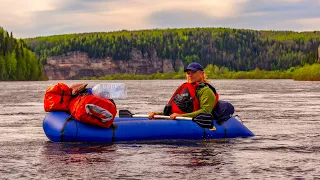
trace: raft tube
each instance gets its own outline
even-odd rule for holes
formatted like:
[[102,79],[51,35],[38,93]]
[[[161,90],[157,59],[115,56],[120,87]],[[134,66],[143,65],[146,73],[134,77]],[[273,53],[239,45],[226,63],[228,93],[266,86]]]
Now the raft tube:
[[190,120],[150,120],[147,118],[115,118],[114,124],[116,128],[103,128],[82,123],[74,119],[70,118],[70,114],[62,111],[57,111],[55,112],[51,112],[47,114],[43,122],[43,128],[46,135],[50,141],[55,142],[98,142],[103,143],[132,141],[165,140],[198,140],[203,139],[226,138],[249,137],[255,136],[252,132],[239,121],[234,116],[219,126],[214,120],[214,128],[210,129],[206,129],[202,128]]

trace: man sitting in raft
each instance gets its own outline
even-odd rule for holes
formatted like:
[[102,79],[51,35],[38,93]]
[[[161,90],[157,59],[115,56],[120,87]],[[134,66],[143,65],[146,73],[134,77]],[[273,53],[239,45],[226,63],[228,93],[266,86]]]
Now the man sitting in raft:
[[219,97],[214,88],[209,84],[205,74],[203,68],[200,64],[196,62],[191,62],[185,69],[186,74],[187,82],[178,87],[177,89],[166,106],[163,112],[153,112],[149,113],[149,118],[152,119],[154,118],[154,115],[159,115],[163,114],[166,115],[170,115],[170,119],[174,119],[178,116],[187,117],[194,117],[201,113],[208,113],[210,114],[216,105]]

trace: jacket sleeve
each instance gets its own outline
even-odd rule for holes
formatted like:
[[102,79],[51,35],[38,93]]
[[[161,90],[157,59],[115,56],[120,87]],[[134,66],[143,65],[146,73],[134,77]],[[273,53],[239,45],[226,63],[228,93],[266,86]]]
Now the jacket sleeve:
[[205,86],[197,91],[197,96],[199,100],[200,105],[200,109],[196,111],[189,113],[188,113],[181,115],[184,117],[194,117],[201,113],[211,113],[213,109],[216,99],[216,98],[213,92],[209,87]]

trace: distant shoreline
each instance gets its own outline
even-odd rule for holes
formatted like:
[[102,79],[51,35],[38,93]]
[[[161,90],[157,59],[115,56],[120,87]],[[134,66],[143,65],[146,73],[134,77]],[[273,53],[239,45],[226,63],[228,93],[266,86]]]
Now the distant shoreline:
[[[316,63],[308,66],[308,64],[302,67],[293,67],[287,70],[281,71],[275,70],[277,71],[269,71],[257,69],[250,71],[230,71],[225,67],[219,67],[211,65],[208,65],[204,70],[208,79],[232,80],[237,79],[246,79],[250,80],[257,79],[290,79],[298,81],[320,81],[320,64]],[[79,80],[77,81],[84,80],[166,80],[181,79],[185,79],[185,74],[182,69],[178,72],[156,73],[150,75],[128,74],[120,74],[110,75],[99,77],[84,77],[80,79],[64,79],[60,81],[69,80]],[[0,82],[9,82],[13,81],[17,82],[21,80],[2,80]],[[49,79],[44,78],[39,80],[31,80],[33,81],[46,81]],[[59,81],[57,78],[52,81]],[[21,81],[31,81],[29,80],[23,80]]]
[[[250,71],[239,71],[237,72],[233,71],[229,71],[227,68],[223,67],[220,68],[216,66],[208,65],[204,70],[206,74],[208,79],[291,79],[299,81],[320,81],[320,64],[314,64],[312,65],[306,65],[302,67],[291,68],[287,70],[283,71],[269,71],[257,69]],[[177,79],[185,79],[185,74],[181,69],[179,72],[157,73],[149,75],[125,74],[120,74],[110,75],[99,77],[85,77],[81,80],[154,80]]]

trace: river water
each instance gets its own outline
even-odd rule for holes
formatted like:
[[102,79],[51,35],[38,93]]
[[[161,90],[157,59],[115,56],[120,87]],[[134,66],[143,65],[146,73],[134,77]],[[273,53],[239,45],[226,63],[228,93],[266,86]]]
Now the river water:
[[[62,144],[49,142],[42,129],[42,121],[46,113],[43,109],[43,97],[46,89],[59,81],[27,82],[0,82],[1,91],[0,98],[0,179],[320,179],[320,82],[301,82],[289,80],[211,80],[211,84],[215,86],[220,95],[220,99],[233,103],[236,109],[236,114],[240,115],[245,124],[256,136],[252,138],[222,139],[218,140],[141,142],[114,144]],[[118,109],[127,109],[135,113],[146,114],[150,111],[161,111],[164,105],[178,85],[182,83],[182,80],[146,80],[144,81],[62,81],[69,85],[86,82],[91,86],[104,82],[126,82],[128,89],[128,98],[124,100],[116,100]]]

